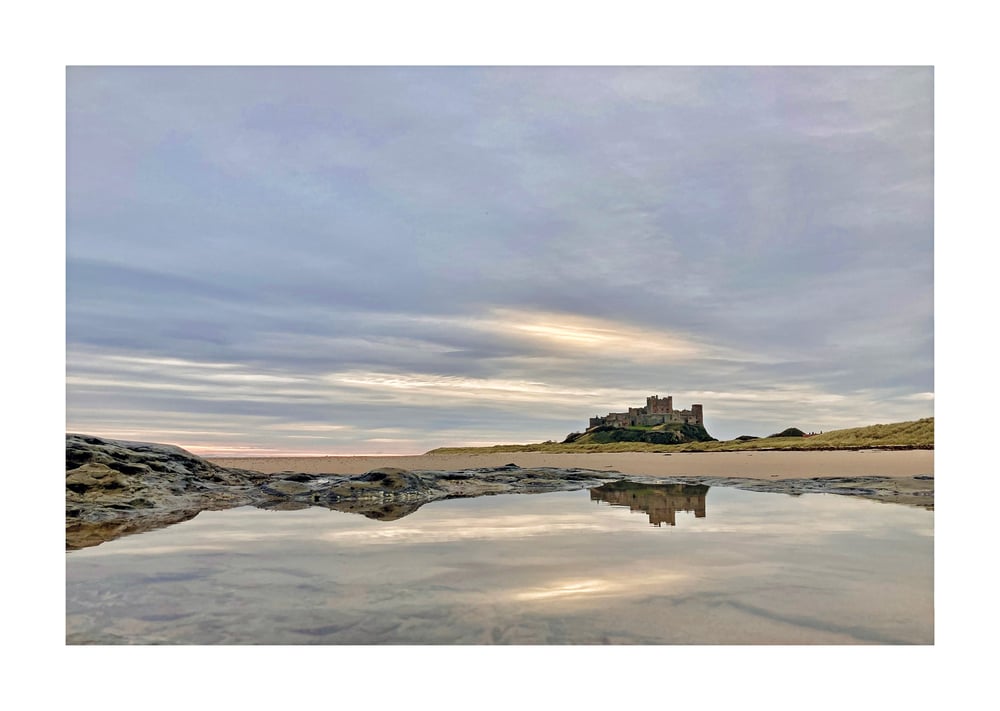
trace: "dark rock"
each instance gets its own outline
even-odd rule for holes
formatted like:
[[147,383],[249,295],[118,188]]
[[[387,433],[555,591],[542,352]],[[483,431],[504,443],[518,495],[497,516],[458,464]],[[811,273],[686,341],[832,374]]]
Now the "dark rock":
[[[370,491],[374,489],[381,489],[387,492],[417,492],[426,490],[428,487],[421,477],[408,471],[396,468],[380,468],[366,473],[350,480],[350,485],[353,490],[359,490]],[[366,487],[361,484],[370,484],[377,485],[377,487],[370,486]]]
[[301,473],[296,473],[291,475],[283,477],[283,480],[289,481],[300,482],[307,482],[311,481],[315,479],[320,475]]
[[280,480],[264,484],[259,488],[262,492],[270,496],[291,497],[312,491],[308,485],[299,482],[286,479]]

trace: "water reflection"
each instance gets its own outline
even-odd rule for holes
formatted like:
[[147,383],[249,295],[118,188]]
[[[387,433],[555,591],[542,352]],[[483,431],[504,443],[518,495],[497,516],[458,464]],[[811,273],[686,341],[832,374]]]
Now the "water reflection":
[[340,512],[358,514],[374,520],[385,521],[395,521],[414,513],[429,501],[405,501],[385,503],[379,500],[348,500],[335,502],[311,502],[289,501],[264,502],[256,504],[256,508],[279,511],[291,511],[308,509],[314,507],[320,507]]
[[[402,521],[373,520],[314,507],[293,511],[265,511],[250,507],[202,514],[181,524],[70,553],[66,569],[67,643],[286,644],[844,644],[877,643],[928,644],[933,642],[933,513],[921,509],[884,506],[850,497],[807,495],[798,498],[719,487],[599,487],[591,491],[453,499],[424,507]],[[654,532],[645,519],[670,524],[671,512],[698,516],[710,496],[714,519]]]
[[696,518],[704,518],[706,514],[706,496],[710,487],[703,485],[651,485],[623,481],[606,484],[590,490],[591,501],[605,502],[613,506],[626,506],[633,512],[640,512],[648,514],[650,524],[659,527],[664,523],[670,526],[676,526],[676,512],[693,512]]

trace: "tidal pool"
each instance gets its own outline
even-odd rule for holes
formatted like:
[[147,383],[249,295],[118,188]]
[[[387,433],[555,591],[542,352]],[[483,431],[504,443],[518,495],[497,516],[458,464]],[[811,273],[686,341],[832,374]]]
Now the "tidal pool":
[[244,508],[202,513],[188,522],[67,553],[67,644],[932,644],[934,640],[933,577],[933,511],[829,494],[790,496],[720,487],[611,485],[588,491],[493,496],[433,502],[400,519],[388,521],[319,508],[285,511]]

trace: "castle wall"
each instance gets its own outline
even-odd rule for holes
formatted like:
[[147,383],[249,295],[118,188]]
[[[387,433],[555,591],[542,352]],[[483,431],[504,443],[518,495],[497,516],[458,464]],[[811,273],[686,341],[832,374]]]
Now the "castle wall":
[[653,426],[671,422],[679,422],[704,425],[703,406],[699,404],[693,404],[690,410],[674,410],[672,406],[672,395],[664,398],[654,395],[647,398],[647,403],[645,407],[629,407],[626,413],[610,413],[604,417],[599,416],[590,418],[588,428],[604,425],[620,427],[639,426]]

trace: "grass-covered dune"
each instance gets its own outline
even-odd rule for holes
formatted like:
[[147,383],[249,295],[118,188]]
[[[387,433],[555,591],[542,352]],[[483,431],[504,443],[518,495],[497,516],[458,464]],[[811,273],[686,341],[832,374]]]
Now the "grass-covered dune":
[[538,452],[561,453],[602,452],[690,452],[768,450],[851,450],[876,448],[887,449],[934,449],[934,417],[914,421],[829,431],[819,435],[786,437],[776,436],[724,441],[693,442],[669,445],[640,442],[582,443],[577,441],[566,443],[547,442],[517,445],[498,445],[490,447],[445,447],[432,450],[427,454],[459,454],[505,452]]

